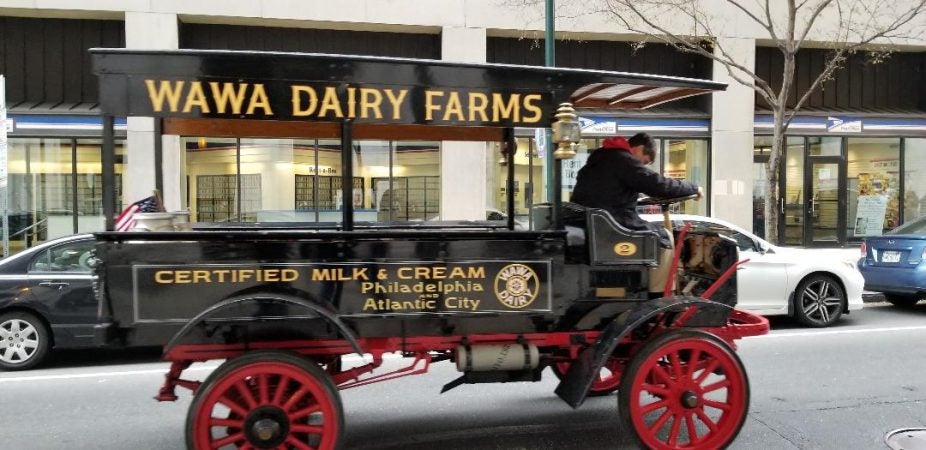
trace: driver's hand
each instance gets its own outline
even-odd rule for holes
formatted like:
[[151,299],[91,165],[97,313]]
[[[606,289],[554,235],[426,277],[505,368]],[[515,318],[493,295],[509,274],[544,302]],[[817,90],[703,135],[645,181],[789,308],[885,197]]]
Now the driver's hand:
[[699,186],[698,189],[696,200],[701,200],[699,199],[703,198],[703,188]]

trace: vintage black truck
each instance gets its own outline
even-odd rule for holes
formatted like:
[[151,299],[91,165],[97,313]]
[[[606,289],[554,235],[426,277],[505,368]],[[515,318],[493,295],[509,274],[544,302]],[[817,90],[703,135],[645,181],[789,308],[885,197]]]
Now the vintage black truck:
[[[562,379],[555,392],[572,407],[579,407],[587,396],[618,392],[620,414],[641,445],[652,448],[722,448],[736,437],[749,409],[748,377],[734,350],[734,339],[768,332],[766,320],[735,309],[737,246],[723,236],[677,230],[672,274],[660,299],[649,299],[647,270],[657,263],[659,250],[655,233],[625,230],[605,211],[564,204],[557,189],[551,203],[534,206],[532,230],[514,230],[513,190],[508,189],[508,222],[360,223],[347,204],[340,222],[329,224],[217,224],[188,231],[97,233],[96,293],[101,304],[97,339],[112,345],[164,345],[164,359],[172,364],[156,399],[174,401],[176,386],[192,390],[195,396],[187,418],[186,441],[189,448],[331,449],[343,442],[344,420],[338,390],[427,372],[430,364],[451,360],[461,372],[444,390],[472,383],[531,382],[551,372]],[[576,110],[644,107],[724,88],[708,81],[612,72],[316,54],[209,51],[145,51],[93,49],[94,69],[99,76],[104,125],[104,179],[113,182],[112,122],[115,116],[163,117],[163,132],[177,134],[192,123],[228,135],[275,127],[339,137],[345,150],[355,138],[383,138],[494,141],[513,150],[514,127],[551,127],[557,145],[554,184],[561,181],[560,159],[569,158],[579,137]],[[181,378],[193,361],[227,360],[203,382]],[[384,353],[401,352],[410,362],[401,370],[379,373]],[[352,151],[342,151],[344,198],[350,198]],[[348,354],[371,355],[371,362],[349,368],[341,359]],[[114,202],[111,192],[104,202],[111,230]],[[223,92],[245,92],[241,102],[231,105]],[[665,205],[682,199],[652,200]],[[509,188],[514,164],[508,164]]]

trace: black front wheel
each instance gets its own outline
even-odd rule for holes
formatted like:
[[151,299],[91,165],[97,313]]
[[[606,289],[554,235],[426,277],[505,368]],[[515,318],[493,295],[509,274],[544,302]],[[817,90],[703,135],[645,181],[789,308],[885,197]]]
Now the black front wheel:
[[895,294],[885,293],[884,294],[886,301],[897,307],[904,308],[911,308],[919,302],[919,296],[915,295]]
[[832,276],[821,274],[816,274],[807,277],[799,284],[794,294],[794,316],[803,325],[811,327],[826,327],[838,320],[841,316],[847,303],[847,296],[842,286]]
[[25,370],[30,369],[41,363],[49,354],[51,337],[47,327],[39,318],[32,314],[19,311],[0,314],[0,369],[9,370]]

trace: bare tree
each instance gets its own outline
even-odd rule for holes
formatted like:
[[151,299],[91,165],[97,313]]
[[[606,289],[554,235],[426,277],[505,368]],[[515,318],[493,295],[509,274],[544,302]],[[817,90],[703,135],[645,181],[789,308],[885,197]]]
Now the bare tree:
[[[842,66],[850,55],[858,51],[870,51],[874,58],[881,59],[898,45],[916,41],[923,36],[926,0],[605,0],[572,2],[568,0],[559,0],[572,16],[584,3],[587,14],[606,14],[626,30],[643,36],[642,42],[661,42],[681,51],[701,55],[723,65],[732,79],[755,90],[758,96],[767,103],[773,114],[773,143],[766,169],[768,174],[764,215],[766,234],[773,241],[777,242],[780,164],[786,130],[796,114],[814,93]],[[756,29],[762,40],[777,48],[783,56],[781,84],[776,86],[739,61],[724,48],[721,38],[730,26]],[[823,69],[805,92],[795,92],[795,63],[798,52],[810,46],[827,49]],[[544,0],[511,0],[523,6],[536,5]],[[789,100],[794,93],[800,96],[789,108]]]

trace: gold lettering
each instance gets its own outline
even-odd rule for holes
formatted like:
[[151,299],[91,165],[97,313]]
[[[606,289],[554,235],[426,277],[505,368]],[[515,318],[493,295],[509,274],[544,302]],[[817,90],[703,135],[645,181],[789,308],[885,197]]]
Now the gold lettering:
[[363,309],[364,311],[369,310],[374,310],[374,311],[379,309],[377,306],[376,300],[372,298],[368,298],[364,303]]
[[167,100],[170,112],[177,112],[179,100],[185,83],[183,80],[173,82],[166,80],[161,80],[158,87],[155,87],[154,80],[146,79],[145,81],[152,107],[155,112],[163,112],[165,98]]
[[218,113],[223,114],[231,103],[231,113],[240,115],[248,83],[238,84],[236,93],[234,83],[222,83],[221,90],[219,88],[219,83],[215,82],[209,82],[210,88],[215,101]]
[[281,272],[281,281],[286,282],[294,281],[298,279],[299,274],[296,270],[292,269],[283,269]]
[[156,283],[165,284],[169,284],[173,283],[173,278],[171,277],[172,273],[171,271],[156,271],[155,274],[155,279]]
[[397,120],[401,119],[401,104],[406,96],[408,91],[407,89],[403,89],[399,91],[399,95],[397,96],[393,93],[392,89],[385,89],[386,96],[392,107],[393,114],[392,119]]
[[361,95],[361,111],[360,113],[362,118],[369,118],[368,111],[373,110],[374,117],[378,119],[382,118],[381,106],[383,99],[382,93],[375,89],[362,88],[360,89]]
[[207,283],[211,283],[210,271],[206,270],[193,270],[192,273],[192,283],[198,283],[202,282]]
[[312,281],[332,281],[334,277],[333,270],[329,269],[313,269],[311,277]]
[[263,281],[270,282],[280,281],[279,280],[280,271],[277,269],[265,269],[263,275]]
[[183,283],[181,284],[191,283],[190,275],[191,275],[190,271],[174,271],[174,282],[177,283]]
[[322,104],[317,117],[323,118],[327,116],[329,110],[334,112],[336,118],[343,118],[343,112],[341,108],[335,87],[330,86],[325,88],[325,93],[322,100]]
[[425,267],[416,267],[415,270],[415,278],[418,279],[426,279],[430,278],[429,274],[430,274],[429,268]]
[[506,103],[502,94],[498,93],[492,93],[493,115],[493,121],[496,122],[507,119],[515,122],[519,121],[519,102],[520,94],[511,94]]
[[485,94],[477,92],[473,92],[469,94],[469,121],[473,122],[476,120],[475,116],[478,112],[482,122],[488,122],[486,111],[488,104],[488,98]]
[[218,277],[218,282],[223,283],[226,281],[225,278],[226,274],[230,274],[231,272],[232,271],[225,269],[221,269],[223,270],[215,270],[214,272]]
[[451,91],[449,95],[447,104],[447,108],[444,113],[443,118],[444,121],[449,121],[452,114],[457,116],[456,120],[462,121],[466,120],[464,115],[460,98],[458,92]]
[[441,105],[433,105],[435,97],[441,97],[445,94],[441,91],[433,91],[429,90],[425,92],[425,107],[426,109],[425,120],[429,121],[433,120],[433,112],[441,109]]
[[537,94],[530,94],[524,96],[524,109],[535,114],[530,116],[526,115],[521,119],[527,123],[534,123],[538,122],[541,118],[542,112],[541,108],[533,103],[535,101],[539,102],[541,99],[541,95]]
[[413,275],[409,274],[413,269],[414,268],[408,267],[400,267],[397,271],[397,277],[401,279],[412,279]]
[[270,106],[268,97],[263,84],[255,84],[246,114],[254,114],[254,111],[258,108],[264,109],[264,115],[272,116],[273,112]]
[[[318,104],[318,99],[316,91],[311,86],[296,85],[291,86],[292,96],[291,100],[293,105],[292,114],[295,117],[301,117],[308,116],[314,113]],[[306,95],[308,99],[308,104],[304,109],[302,106],[302,94]]]
[[444,267],[436,267],[432,268],[431,278],[436,279],[442,279],[446,278],[446,268]]
[[202,113],[209,113],[210,111],[202,86],[201,82],[197,81],[191,82],[191,86],[183,109],[183,113],[189,113],[192,109],[195,106],[199,107]]

